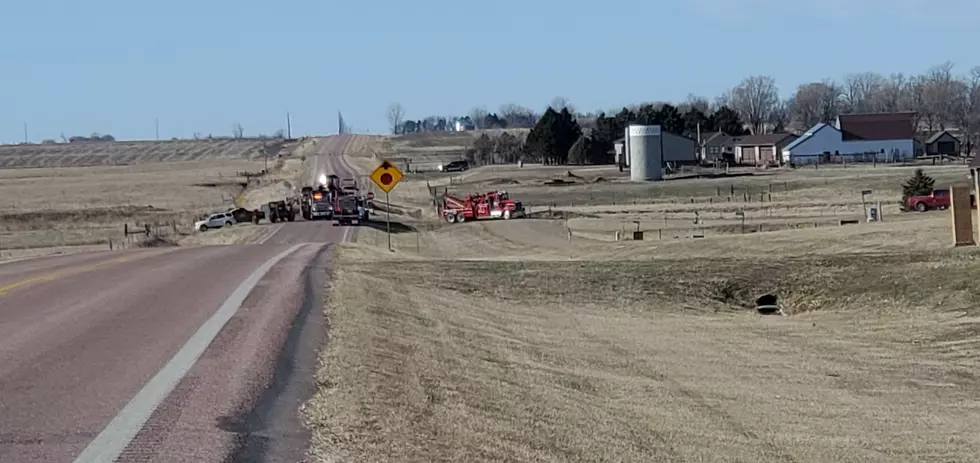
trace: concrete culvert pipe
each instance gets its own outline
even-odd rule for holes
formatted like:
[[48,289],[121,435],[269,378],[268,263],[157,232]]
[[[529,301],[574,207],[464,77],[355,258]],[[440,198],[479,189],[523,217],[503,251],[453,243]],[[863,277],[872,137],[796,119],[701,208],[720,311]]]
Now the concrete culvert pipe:
[[764,294],[756,299],[756,308],[759,313],[764,314],[775,314],[784,315],[778,300],[778,296],[770,293],[771,294]]

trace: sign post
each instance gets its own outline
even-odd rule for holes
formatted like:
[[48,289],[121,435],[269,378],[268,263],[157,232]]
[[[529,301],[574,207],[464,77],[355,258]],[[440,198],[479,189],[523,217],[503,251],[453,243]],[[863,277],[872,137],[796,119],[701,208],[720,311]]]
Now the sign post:
[[389,193],[400,181],[404,176],[402,172],[393,164],[387,160],[383,160],[381,164],[371,173],[370,178],[381,190],[385,192],[385,204],[386,208],[388,244],[389,251],[392,251],[391,240],[390,210]]
[[872,189],[866,189],[861,191],[862,204],[862,208],[867,222],[876,221],[878,220],[879,209],[872,204],[870,207],[868,203],[867,197],[872,194]]

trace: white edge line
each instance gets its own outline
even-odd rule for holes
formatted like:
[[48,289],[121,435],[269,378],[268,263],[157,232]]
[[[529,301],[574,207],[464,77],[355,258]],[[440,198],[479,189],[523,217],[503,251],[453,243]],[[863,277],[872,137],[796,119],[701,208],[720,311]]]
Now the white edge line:
[[89,444],[73,462],[78,463],[97,462],[101,463],[115,461],[145,424],[162,401],[166,398],[189,371],[226,324],[236,313],[248,295],[261,279],[275,264],[307,243],[302,243],[293,246],[265,262],[243,281],[231,294],[220,307],[188,340],[170,360],[127,404]]

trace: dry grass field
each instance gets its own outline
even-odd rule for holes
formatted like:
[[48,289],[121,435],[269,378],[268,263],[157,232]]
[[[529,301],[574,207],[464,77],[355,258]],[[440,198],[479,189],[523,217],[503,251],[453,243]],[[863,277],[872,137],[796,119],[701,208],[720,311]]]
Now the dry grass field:
[[35,167],[74,167],[128,165],[214,160],[229,160],[258,159],[263,156],[263,145],[267,142],[272,156],[290,151],[298,142],[265,141],[260,139],[205,139],[199,140],[145,141],[134,141],[14,145],[0,145],[0,169]]
[[[949,212],[898,213],[900,186],[912,167],[857,167],[768,172],[750,177],[678,180],[631,186],[609,169],[483,168],[467,172],[453,189],[476,192],[501,185],[536,210],[535,218],[447,225],[402,214],[413,205],[427,207],[426,178],[410,176],[392,192],[395,252],[388,252],[384,227],[360,229],[356,242],[339,248],[327,311],[330,342],[321,357],[318,392],[304,410],[314,434],[313,452],[318,461],[973,461],[980,452],[980,419],[974,399],[980,391],[980,316],[975,295],[980,293],[980,250],[951,247]],[[859,217],[861,189],[873,189],[872,198],[885,204],[884,222],[841,226],[833,221]],[[787,316],[764,316],[753,310],[756,296],[777,293]],[[926,167],[939,186],[966,181],[964,167]],[[635,230],[634,219],[646,233],[643,241],[615,240],[615,230]],[[728,200],[732,188],[764,193],[765,201]],[[549,187],[542,182],[572,171],[574,185]],[[745,234],[731,219],[740,208],[748,218]],[[351,164],[373,165],[376,161],[352,154]],[[694,210],[704,220],[694,225]]]
[[[254,145],[255,140],[233,141],[224,140],[211,142],[131,142],[90,144],[103,145],[100,153],[88,154],[89,144],[78,145],[79,151],[58,155],[82,159],[81,164],[101,156],[109,156],[117,165],[97,165],[78,167],[0,168],[0,260],[56,253],[66,253],[108,248],[110,239],[115,246],[136,244],[136,236],[127,241],[123,234],[123,223],[135,228],[148,224],[171,233],[168,239],[189,244],[220,243],[246,241],[263,233],[247,223],[232,230],[216,230],[199,237],[190,229],[194,220],[203,214],[229,209],[234,206],[236,198],[247,207],[285,195],[291,181],[305,169],[304,156],[312,151],[308,143],[293,144],[279,151],[283,158],[274,157],[269,160],[270,175],[252,179],[245,188],[247,179],[238,173],[262,171],[266,166],[265,158],[249,159],[241,157],[245,146]],[[18,150],[5,161],[9,165],[43,165],[48,162],[31,156],[24,150],[37,149],[59,152],[76,147],[68,145],[0,146],[0,160],[9,154],[2,150]],[[182,144],[196,148],[190,160],[173,159],[162,154],[174,146]],[[169,224],[178,225],[175,234]]]

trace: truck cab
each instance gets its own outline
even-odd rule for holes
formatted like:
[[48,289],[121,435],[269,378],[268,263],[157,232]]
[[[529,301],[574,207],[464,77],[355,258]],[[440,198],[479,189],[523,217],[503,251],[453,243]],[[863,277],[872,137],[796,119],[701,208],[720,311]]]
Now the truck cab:
[[311,192],[311,200],[310,215],[312,220],[322,219],[330,219],[333,213],[333,209],[331,199],[331,191],[325,188],[321,188]]
[[368,220],[368,211],[364,199],[353,194],[338,196],[334,201],[334,207],[333,216],[336,225],[351,225],[355,221],[360,224]]

